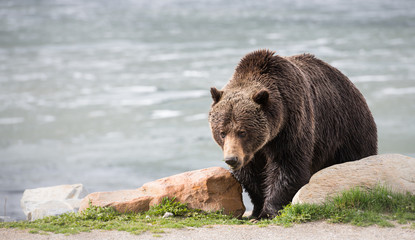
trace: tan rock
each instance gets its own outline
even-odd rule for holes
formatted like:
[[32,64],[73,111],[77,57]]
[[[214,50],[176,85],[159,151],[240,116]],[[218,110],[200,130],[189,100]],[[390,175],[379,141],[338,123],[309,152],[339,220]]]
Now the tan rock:
[[349,162],[332,166],[324,169],[318,172],[311,177],[310,182],[301,188],[294,197],[292,201],[293,204],[302,203],[322,203],[330,196],[334,196],[342,191],[357,187],[372,188],[378,184],[389,187],[394,191],[401,192],[410,192],[415,195],[415,158],[410,157],[398,154],[386,154],[382,155],[377,155],[365,158],[358,161]]
[[133,190],[125,190],[110,192],[99,192],[90,194],[81,201],[80,212],[88,207],[90,202],[95,206],[111,206],[120,212],[140,212],[147,211],[150,206],[160,203],[165,196],[171,198],[176,197],[177,201],[188,204],[188,208],[201,209],[205,211],[215,211],[223,209],[225,214],[232,215],[239,218],[245,211],[245,207],[242,200],[242,190],[241,186],[228,170],[218,167],[210,168],[187,172],[169,177],[164,178],[151,182],[145,184],[140,188]]

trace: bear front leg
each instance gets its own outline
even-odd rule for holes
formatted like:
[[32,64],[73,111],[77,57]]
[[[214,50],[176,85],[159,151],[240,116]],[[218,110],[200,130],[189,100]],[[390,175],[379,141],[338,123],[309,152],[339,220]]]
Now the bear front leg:
[[258,181],[258,176],[249,171],[246,171],[246,169],[242,169],[237,171],[233,172],[233,174],[235,177],[241,184],[245,190],[246,191],[247,191],[253,205],[253,210],[252,215],[249,217],[257,219],[261,212],[263,208],[264,200],[264,194],[261,188],[262,184]]
[[309,181],[310,173],[308,169],[302,169],[297,166],[292,166],[287,162],[284,164],[279,164],[276,162],[269,162],[267,165],[267,174],[265,182],[266,185],[264,206],[259,215],[259,218],[274,218],[284,206],[290,202],[298,190]]
[[263,190],[264,182],[264,177],[263,170],[265,163],[264,159],[258,156],[241,169],[233,172],[233,174],[235,177],[241,184],[246,191],[247,191],[253,205],[253,210],[252,214],[250,218],[258,219],[259,216],[263,208],[265,198]]

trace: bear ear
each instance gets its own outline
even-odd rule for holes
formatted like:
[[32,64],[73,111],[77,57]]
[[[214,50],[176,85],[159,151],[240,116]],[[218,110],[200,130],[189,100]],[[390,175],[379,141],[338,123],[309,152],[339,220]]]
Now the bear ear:
[[221,91],[217,89],[214,87],[212,87],[210,91],[211,93],[212,98],[214,102],[215,103],[219,102],[223,94],[223,91]]
[[252,98],[254,102],[256,102],[258,104],[263,105],[267,103],[269,99],[269,94],[267,90],[262,90],[260,91],[255,93]]

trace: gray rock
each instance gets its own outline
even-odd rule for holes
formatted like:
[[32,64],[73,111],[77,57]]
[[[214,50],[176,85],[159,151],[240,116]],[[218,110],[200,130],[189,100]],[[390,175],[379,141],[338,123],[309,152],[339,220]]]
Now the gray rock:
[[377,155],[369,157],[356,161],[339,164],[326,168],[314,174],[308,183],[299,190],[292,200],[292,204],[303,203],[322,203],[329,197],[336,195],[343,191],[356,187],[362,187],[368,189],[372,188],[377,185],[389,187],[392,191],[405,193],[408,192],[415,194],[415,158],[410,157],[398,154],[385,154],[383,155]]
[[27,220],[34,220],[42,218],[46,216],[51,216],[58,215],[62,214],[66,212],[77,212],[80,206],[80,203],[83,198],[88,195],[88,193],[82,184],[75,184],[71,185],[64,185],[32,189],[28,189],[24,191],[23,196],[21,200],[21,207],[27,218]]

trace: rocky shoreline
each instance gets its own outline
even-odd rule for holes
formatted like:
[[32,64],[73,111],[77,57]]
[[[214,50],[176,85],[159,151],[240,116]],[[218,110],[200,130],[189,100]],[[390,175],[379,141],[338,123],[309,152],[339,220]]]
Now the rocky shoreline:
[[[240,185],[226,169],[216,167],[182,173],[148,183],[137,189],[108,192],[88,193],[82,184],[65,185],[33,189],[28,189],[24,192],[21,202],[21,207],[28,220],[34,220],[53,215],[58,215],[68,212],[76,212],[85,209],[91,203],[95,206],[113,206],[117,210],[121,212],[129,211],[134,212],[146,211],[151,205],[159,204],[164,197],[175,198],[180,202],[187,203],[189,207],[210,211],[224,210],[225,214],[232,214],[236,217],[242,216],[245,210],[242,200],[242,189]],[[367,188],[371,188],[380,184],[389,187],[394,191],[415,193],[415,159],[410,157],[398,154],[385,154],[368,157],[357,161],[335,165],[322,170],[315,174],[307,185],[300,189],[293,199],[293,203],[320,203],[325,199],[344,190],[359,186]],[[13,221],[9,216],[0,216],[0,221]]]

